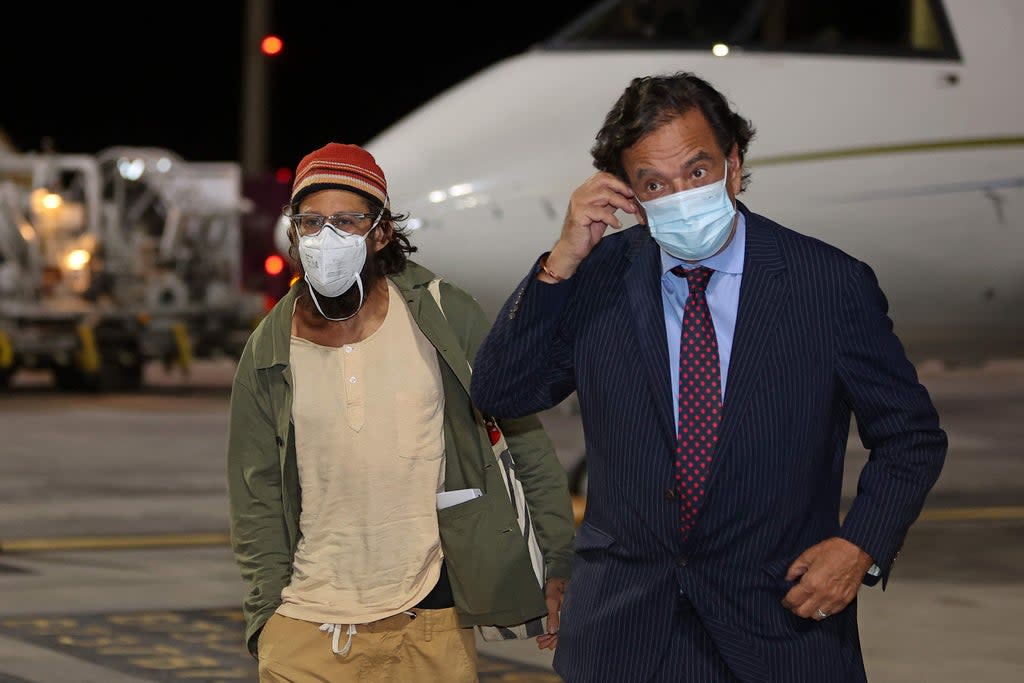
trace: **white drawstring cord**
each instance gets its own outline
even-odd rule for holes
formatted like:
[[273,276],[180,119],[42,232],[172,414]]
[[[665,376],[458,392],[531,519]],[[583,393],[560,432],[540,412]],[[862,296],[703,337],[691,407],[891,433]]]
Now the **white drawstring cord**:
[[346,656],[351,648],[353,637],[357,632],[355,624],[349,624],[347,631],[348,638],[344,648],[338,650],[338,644],[341,631],[341,624],[325,623],[318,628],[322,631],[329,633],[333,633],[332,646],[332,652],[342,656]]
[[[353,637],[357,632],[356,625],[351,623],[348,627],[347,632],[348,637],[345,645],[340,651],[338,648],[339,639],[341,632],[341,624],[329,623],[324,623],[320,625],[319,630],[333,634],[332,645],[332,652],[345,657],[351,649]],[[403,612],[413,620],[418,616],[415,612],[407,610]]]

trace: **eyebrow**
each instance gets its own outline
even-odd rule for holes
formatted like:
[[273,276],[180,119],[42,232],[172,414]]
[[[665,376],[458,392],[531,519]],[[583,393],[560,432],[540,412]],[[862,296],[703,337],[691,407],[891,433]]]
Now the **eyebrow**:
[[[696,154],[685,162],[683,164],[681,168],[687,169],[701,162],[713,160],[713,158],[707,151],[701,150]],[[636,180],[641,180],[646,176],[656,172],[652,169],[648,168],[642,168],[637,170],[636,176]]]
[[362,216],[373,215],[372,211],[341,210],[332,213],[328,215],[315,211],[310,211],[300,212],[296,215],[301,215],[320,216],[325,218],[329,218],[340,215],[358,215]]
[[708,161],[712,160],[711,155],[707,152],[702,150],[685,162],[682,168],[687,169],[703,161]]

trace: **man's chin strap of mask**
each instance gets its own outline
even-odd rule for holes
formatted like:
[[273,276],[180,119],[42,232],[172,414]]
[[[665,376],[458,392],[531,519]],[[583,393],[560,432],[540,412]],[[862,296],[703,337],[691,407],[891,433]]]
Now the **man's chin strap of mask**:
[[354,312],[348,316],[333,318],[326,315],[320,305],[315,290],[312,285],[308,287],[310,294],[317,309],[324,318],[330,321],[343,321],[355,316],[359,312],[364,301],[364,291],[360,276],[357,273],[355,283],[359,290],[360,295],[359,302]]
[[[365,301],[364,290],[361,278],[361,274],[357,273],[355,277],[355,283],[359,291],[359,302],[352,314],[338,318],[333,318],[326,315],[320,305],[314,288],[307,279],[307,283],[310,294],[317,309],[324,318],[330,321],[341,321],[349,319],[357,315]],[[375,228],[377,228],[380,221],[388,204],[388,199],[386,196],[384,207],[379,213],[373,224],[364,237],[364,240],[370,236]],[[324,228],[330,227],[335,228],[329,224],[325,224]]]

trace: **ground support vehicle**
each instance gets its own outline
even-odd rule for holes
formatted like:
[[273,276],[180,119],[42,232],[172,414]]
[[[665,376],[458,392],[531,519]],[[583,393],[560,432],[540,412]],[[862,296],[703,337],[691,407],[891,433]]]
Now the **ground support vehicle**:
[[241,166],[231,162],[186,162],[168,149],[115,146],[94,156],[47,153],[0,153],[0,387],[22,369],[49,369],[58,388],[73,390],[132,390],[142,386],[144,366],[152,360],[187,371],[193,359],[236,356],[264,312],[262,295],[242,288],[240,222],[250,203],[241,193]]

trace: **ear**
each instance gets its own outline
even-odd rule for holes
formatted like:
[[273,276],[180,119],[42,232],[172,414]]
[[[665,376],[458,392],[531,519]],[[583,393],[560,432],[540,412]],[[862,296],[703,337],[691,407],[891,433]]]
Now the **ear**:
[[370,239],[373,246],[373,253],[377,253],[389,244],[394,239],[394,231],[393,224],[388,220],[382,218],[380,225],[376,229]]
[[729,178],[727,182],[727,186],[730,194],[733,198],[740,193],[742,184],[743,169],[743,165],[739,155],[738,146],[734,144],[728,156],[728,170]]
[[299,254],[298,245],[298,237],[294,225],[289,225],[286,233],[289,241],[288,256],[295,265],[294,267],[298,269],[302,269],[301,259]]

